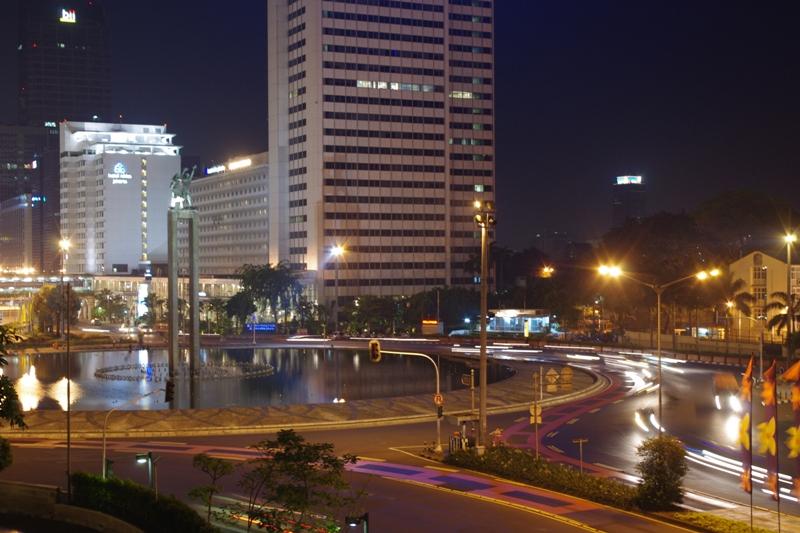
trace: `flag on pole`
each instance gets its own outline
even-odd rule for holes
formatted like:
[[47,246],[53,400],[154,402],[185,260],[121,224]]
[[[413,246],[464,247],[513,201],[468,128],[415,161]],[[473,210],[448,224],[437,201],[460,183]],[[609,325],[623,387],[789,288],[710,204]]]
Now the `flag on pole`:
[[800,361],[798,361],[783,373],[781,377],[784,381],[793,382],[791,390],[791,404],[795,419],[795,425],[788,428],[787,433],[788,437],[785,442],[789,450],[788,458],[795,458],[797,464],[795,477],[793,481],[793,492],[796,497],[800,497]]
[[777,419],[776,361],[773,362],[769,369],[764,372],[764,381],[761,396],[765,411],[766,421],[758,424],[758,452],[766,454],[767,472],[766,489],[771,491],[773,500],[779,500],[777,443],[777,433],[776,429]]
[[753,359],[752,356],[743,375],[739,394],[741,402],[743,406],[744,415],[740,421],[739,436],[739,442],[742,454],[743,470],[741,477],[741,486],[744,491],[748,493],[752,493],[752,481],[751,479],[752,465],[752,381]]

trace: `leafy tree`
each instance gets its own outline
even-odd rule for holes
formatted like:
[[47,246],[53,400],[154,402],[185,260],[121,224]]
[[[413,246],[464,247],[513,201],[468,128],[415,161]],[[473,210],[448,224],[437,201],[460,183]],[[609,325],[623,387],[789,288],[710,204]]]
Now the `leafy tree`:
[[193,467],[201,471],[208,476],[210,480],[210,484],[194,488],[189,492],[189,496],[200,501],[202,503],[207,506],[207,513],[206,522],[210,524],[211,516],[211,511],[214,495],[221,491],[217,481],[233,472],[234,466],[232,462],[217,458],[211,457],[204,453],[200,453],[193,456]]
[[722,276],[717,284],[717,288],[719,295],[723,300],[725,306],[724,310],[726,315],[725,332],[726,343],[730,341],[731,327],[730,323],[734,313],[739,313],[749,318],[752,314],[752,306],[755,301],[754,296],[746,290],[747,284],[745,281],[739,278],[735,278],[729,272]]
[[636,468],[642,478],[637,489],[637,500],[640,507],[646,510],[670,510],[677,504],[683,501],[682,481],[688,470],[684,447],[679,440],[670,436],[662,435],[647,440],[638,447],[637,454],[641,459]]
[[[16,426],[22,428],[26,427],[21,404],[16,391],[9,377],[0,372],[0,422],[5,421],[12,427]],[[8,348],[11,344],[19,342],[21,338],[14,330],[6,326],[0,325],[0,369],[7,364]],[[11,449],[7,440],[0,438],[0,471],[10,465],[12,460]]]
[[[797,323],[797,321],[800,316],[800,299],[794,297],[794,295],[789,296],[785,291],[780,291],[770,294],[771,300],[765,307],[765,312],[767,315],[771,311],[778,312],[767,321],[766,327],[770,330],[775,329],[779,335],[784,330],[788,331],[789,323],[789,317],[792,317],[793,323]],[[786,343],[792,353],[793,343],[794,339],[789,339],[787,334]],[[791,306],[790,312],[787,312]]]
[[242,290],[234,295],[226,302],[225,307],[226,313],[228,317],[235,318],[238,322],[240,330],[243,330],[247,320],[247,317],[255,313],[256,309],[251,293],[245,290]]
[[260,453],[259,458],[249,461],[247,470],[240,480],[240,487],[247,493],[248,503],[246,511],[249,521],[248,530],[253,521],[263,528],[291,532],[297,532],[307,529],[309,524],[320,528],[330,526],[340,513],[349,505],[354,503],[356,498],[350,495],[350,488],[344,477],[345,465],[356,463],[356,457],[348,453],[340,457],[334,453],[334,446],[329,443],[310,443],[292,430],[281,430],[275,439],[262,441],[252,447]]
[[[66,286],[63,291],[60,286],[52,285],[45,285],[32,297],[32,311],[35,317],[38,329],[42,332],[53,332],[60,336],[60,329],[61,319],[66,313],[67,300],[66,295]],[[76,324],[81,304],[81,299],[71,286],[69,292],[69,324]]]
[[12,464],[13,459],[12,455],[11,446],[8,440],[0,437],[0,472]]
[[141,319],[143,323],[149,327],[153,326],[157,323],[162,321],[164,316],[164,308],[165,300],[161,298],[155,293],[149,293],[141,302],[147,309]]
[[227,315],[226,302],[225,300],[218,298],[213,298],[205,303],[207,312],[214,316],[212,332],[219,334],[223,334],[229,331],[231,326],[230,321]]
[[127,306],[124,299],[121,295],[113,293],[109,289],[104,289],[94,294],[95,307],[93,311],[93,317],[104,321],[115,322],[121,322],[125,320],[127,312]]

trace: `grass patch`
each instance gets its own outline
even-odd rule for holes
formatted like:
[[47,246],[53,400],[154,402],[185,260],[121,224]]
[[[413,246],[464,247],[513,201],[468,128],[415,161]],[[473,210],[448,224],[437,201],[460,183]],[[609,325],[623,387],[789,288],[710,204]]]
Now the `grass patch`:
[[[708,513],[692,512],[676,512],[674,513],[663,513],[663,516],[681,522],[699,530],[709,533],[750,533],[751,531],[749,522],[745,522],[729,519]],[[775,530],[762,528],[754,525],[752,533],[771,533]]]

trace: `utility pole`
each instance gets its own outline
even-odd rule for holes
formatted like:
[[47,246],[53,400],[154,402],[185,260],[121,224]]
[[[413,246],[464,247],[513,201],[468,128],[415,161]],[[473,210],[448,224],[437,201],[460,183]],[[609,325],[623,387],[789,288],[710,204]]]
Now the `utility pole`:
[[495,225],[494,206],[492,202],[488,201],[483,202],[476,200],[474,206],[477,211],[474,218],[481,230],[481,249],[480,300],[481,305],[480,316],[480,364],[479,369],[480,389],[479,412],[479,433],[478,448],[480,454],[485,447],[488,434],[487,425],[487,377],[488,367],[487,344],[488,287],[488,248],[489,228]]
[[582,474],[584,473],[583,464],[583,444],[588,443],[588,439],[584,438],[577,438],[572,440],[572,442],[578,444],[579,448],[579,455],[580,473]]

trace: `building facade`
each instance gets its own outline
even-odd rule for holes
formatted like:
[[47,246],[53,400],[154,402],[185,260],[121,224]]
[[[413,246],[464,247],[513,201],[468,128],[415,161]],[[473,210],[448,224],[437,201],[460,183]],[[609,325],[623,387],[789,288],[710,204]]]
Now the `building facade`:
[[167,133],[165,125],[138,125],[89,122],[63,122],[60,126],[61,180],[60,187],[61,236],[72,241],[66,264],[67,272],[75,274],[121,274],[144,270],[153,263],[165,263],[167,259],[167,212],[171,200],[170,180],[180,169],[180,147],[173,144],[174,134]]
[[[754,319],[764,315],[769,320],[779,312],[774,310],[765,315],[765,306],[770,302],[772,293],[787,291],[787,264],[785,259],[778,259],[760,251],[754,251],[731,263],[729,269],[733,279],[743,279],[746,284],[745,291],[750,293],[754,298],[751,314]],[[791,288],[794,298],[800,298],[800,265],[793,264],[791,272]]]
[[19,117],[22,123],[40,128],[47,123],[57,123],[64,120],[83,121],[96,119],[111,120],[111,82],[109,52],[103,0],[74,0],[70,1],[40,0],[19,0],[20,19],[18,48],[19,54]]
[[[335,293],[345,298],[366,294],[383,295],[410,294],[443,285],[473,285],[477,280],[468,262],[480,249],[480,233],[473,219],[473,201],[494,200],[494,119],[493,2],[486,0],[273,0],[268,5],[268,66],[270,262],[287,261],[293,268],[313,272],[328,303]],[[334,260],[331,249],[342,246],[344,254]]]
[[612,227],[617,228],[622,226],[629,220],[639,220],[646,215],[646,187],[642,176],[617,176],[614,182],[612,192]]
[[[201,276],[222,275],[233,275],[243,264],[266,264],[268,260],[268,245],[269,231],[267,178],[268,166],[267,152],[239,157],[226,163],[205,168],[202,177],[195,179],[190,186],[193,207],[198,210],[198,223],[200,272]],[[188,243],[186,232],[182,230],[180,240],[181,250],[185,250]]]

